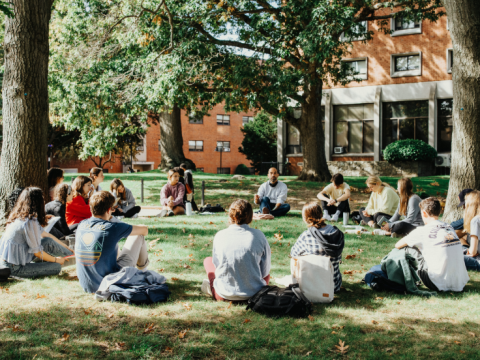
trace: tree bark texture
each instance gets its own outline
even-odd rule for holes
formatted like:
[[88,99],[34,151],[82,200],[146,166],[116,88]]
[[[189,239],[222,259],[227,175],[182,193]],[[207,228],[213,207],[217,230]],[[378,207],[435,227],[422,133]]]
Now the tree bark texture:
[[4,220],[8,210],[7,205],[7,197],[14,188],[21,186],[37,186],[47,192],[47,142],[49,115],[48,92],[49,27],[52,0],[12,0],[15,17],[11,18],[6,17],[4,46],[5,50],[5,69],[2,92],[3,98],[3,141],[0,168],[0,219]]
[[299,130],[302,143],[302,148],[304,164],[303,168],[298,178],[300,180],[323,182],[329,182],[332,178],[326,161],[325,146],[325,135],[322,127],[323,113],[321,106],[322,94],[322,82],[315,84],[310,84],[305,89],[306,100],[302,107],[301,118],[293,125]]
[[159,114],[160,138],[161,162],[159,168],[166,171],[174,167],[178,166],[182,163],[186,163],[189,169],[195,170],[196,167],[192,160],[186,159],[183,150],[183,140],[181,122],[181,110],[175,105],[172,110],[163,112]]
[[459,202],[458,195],[463,188],[480,189],[480,144],[479,140],[480,128],[480,8],[478,0],[444,0],[443,4],[446,8],[453,45],[453,50],[455,61],[453,71],[453,128],[451,173],[445,210],[444,221],[450,222],[463,216],[463,211],[456,208]]

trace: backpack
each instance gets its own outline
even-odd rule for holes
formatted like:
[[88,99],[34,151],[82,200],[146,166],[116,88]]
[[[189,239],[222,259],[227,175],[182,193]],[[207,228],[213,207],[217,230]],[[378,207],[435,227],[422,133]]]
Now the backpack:
[[392,291],[396,293],[403,294],[407,291],[406,287],[399,284],[388,279],[387,274],[381,270],[381,265],[375,265],[369,270],[362,281],[374,290],[379,291]]
[[247,310],[251,309],[253,311],[270,316],[279,317],[283,316],[300,317],[306,317],[312,313],[313,309],[311,302],[303,295],[298,284],[293,284],[285,288],[280,288],[276,286],[265,286],[248,300]]
[[293,257],[290,263],[293,282],[298,284],[307,299],[314,303],[329,303],[333,301],[334,297],[334,272],[330,257],[318,255],[307,255],[303,256]]
[[169,296],[171,293],[166,284],[158,284],[135,286],[118,284],[109,286],[109,291],[110,295],[109,300],[113,302],[125,302],[132,305],[145,305],[167,301]]
[[11,273],[11,272],[10,268],[6,267],[7,268],[0,268],[0,281],[7,281]]
[[225,209],[219,204],[214,205],[216,206],[211,206],[210,204],[206,204],[205,206],[200,209],[200,211],[201,213],[206,212],[210,212],[214,213],[219,212],[225,212]]

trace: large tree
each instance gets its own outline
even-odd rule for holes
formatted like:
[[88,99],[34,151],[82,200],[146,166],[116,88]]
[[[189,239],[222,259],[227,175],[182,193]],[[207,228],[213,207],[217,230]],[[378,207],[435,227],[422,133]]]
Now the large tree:
[[480,7],[477,0],[443,0],[447,12],[455,59],[455,65],[453,69],[453,128],[451,172],[444,219],[449,222],[462,216],[462,212],[457,208],[459,191],[466,188],[480,189],[480,147],[477,142],[480,131],[480,50],[479,42],[480,38]]
[[[322,87],[337,83],[345,84],[355,78],[355,74],[340,60],[348,54],[353,39],[362,38],[368,42],[375,34],[365,29],[363,21],[377,21],[384,32],[390,32],[389,18],[401,16],[408,20],[437,20],[443,13],[437,9],[441,6],[440,0],[401,0],[397,1],[365,0],[296,0],[280,1],[258,0],[212,0],[201,2],[194,0],[186,0],[178,9],[175,20],[184,27],[196,29],[199,35],[196,41],[216,45],[224,55],[223,66],[216,71],[217,76],[210,86],[223,92],[227,110],[239,111],[249,108],[262,108],[274,116],[281,118],[299,130],[303,146],[304,166],[299,179],[318,181],[329,181],[330,177],[325,154],[325,138],[322,126]],[[301,106],[301,117],[294,117],[294,109]]]
[[3,104],[3,139],[0,169],[0,218],[4,219],[7,209],[7,196],[15,187],[35,185],[47,190],[47,140],[49,104],[48,99],[49,22],[51,14],[52,0],[12,0],[11,3],[15,17],[6,17],[5,24],[4,49],[4,72],[2,92]]

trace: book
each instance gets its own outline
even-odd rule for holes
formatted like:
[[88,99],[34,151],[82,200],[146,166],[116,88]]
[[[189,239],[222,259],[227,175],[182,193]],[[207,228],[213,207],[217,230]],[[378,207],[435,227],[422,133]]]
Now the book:
[[50,233],[50,232],[53,227],[60,219],[60,217],[52,217],[48,222],[46,226],[43,228],[45,232]]

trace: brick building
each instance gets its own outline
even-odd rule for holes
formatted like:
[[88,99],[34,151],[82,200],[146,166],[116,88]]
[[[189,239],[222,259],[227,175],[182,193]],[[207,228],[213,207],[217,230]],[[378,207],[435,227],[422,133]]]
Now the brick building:
[[[382,150],[391,142],[402,139],[421,139],[433,146],[441,154],[449,154],[451,150],[453,88],[451,71],[453,66],[453,58],[452,45],[446,17],[442,17],[438,22],[408,22],[401,19],[391,20],[391,29],[395,32],[387,35],[379,31],[376,22],[365,22],[366,29],[375,31],[374,39],[366,43],[354,42],[351,55],[343,60],[348,62],[363,78],[363,82],[352,82],[345,86],[325,87],[323,91],[322,103],[324,110],[325,145],[327,161],[378,161],[382,159]],[[278,161],[282,164],[288,163],[287,168],[290,174],[299,174],[303,164],[301,140],[297,130],[280,120],[278,126]]]
[[[251,168],[250,162],[238,150],[243,139],[243,134],[240,130],[244,123],[253,120],[254,113],[225,113],[222,105],[216,105],[207,117],[192,119],[187,116],[184,110],[181,115],[184,155],[196,164],[198,170],[210,173],[234,173],[237,166],[242,163]],[[161,161],[160,142],[160,130],[159,125],[151,125],[144,139],[143,145],[137,148],[138,152],[133,162],[133,168],[138,171],[156,170]],[[55,158],[52,166],[58,166],[72,172],[88,172],[90,168],[95,166],[92,160],[85,161],[77,160],[62,164],[55,163]],[[121,156],[116,156],[113,162],[106,164],[104,168],[113,173],[126,172],[128,165],[123,165]],[[219,145],[223,145],[223,149],[220,162],[220,152],[215,150]]]

